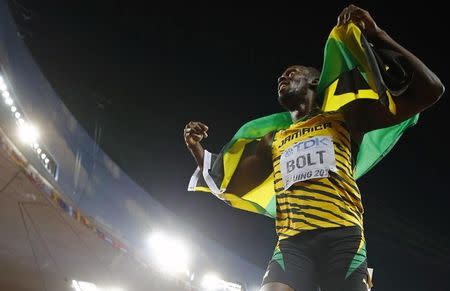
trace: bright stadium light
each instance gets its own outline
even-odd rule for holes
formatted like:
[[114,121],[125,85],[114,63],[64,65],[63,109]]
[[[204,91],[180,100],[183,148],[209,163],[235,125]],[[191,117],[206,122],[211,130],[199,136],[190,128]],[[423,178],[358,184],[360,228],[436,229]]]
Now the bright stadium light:
[[17,111],[17,108],[15,106],[11,106],[11,110],[13,113]]
[[90,282],[86,282],[82,281],[72,280],[72,284],[71,287],[76,291],[125,291],[124,289],[117,287],[99,287],[95,284]]
[[41,159],[45,160],[44,159],[46,158],[46,154],[44,153],[41,154]]
[[5,98],[10,98],[10,94],[9,91],[6,90],[2,92],[2,96]]
[[208,273],[203,277],[201,285],[205,290],[216,290],[220,288],[222,284],[221,285],[222,280],[215,274],[211,273]]
[[242,290],[242,286],[239,284],[231,282],[223,281],[223,290],[230,291],[240,291]]
[[44,161],[46,165],[47,164],[48,164],[50,160],[47,158],[46,157]]
[[40,148],[37,148],[36,151],[39,155],[42,151]]
[[81,291],[100,291],[98,287],[93,283],[87,282],[78,282],[81,289]]
[[14,114],[17,119],[19,119],[21,116],[20,112],[15,112],[15,114]]
[[23,126],[25,124],[25,120],[22,118],[20,118],[18,119],[19,125]]
[[19,136],[22,141],[30,144],[35,143],[39,136],[39,132],[33,125],[26,123],[20,126],[19,127]]
[[[12,100],[9,96],[7,97],[6,98],[4,94],[4,101],[6,105],[11,106],[12,106],[14,102],[13,99]],[[7,91],[6,91],[2,93],[7,93]]]
[[7,87],[5,83],[3,78],[1,78],[0,81],[0,90],[2,91],[6,91],[7,89]]
[[219,278],[216,274],[212,273],[207,273],[203,278],[201,284],[203,290],[208,291],[240,291],[242,290],[242,286],[238,284],[230,282],[228,282]]
[[82,291],[81,287],[80,287],[78,282],[76,280],[72,280],[72,282],[71,287],[76,291]]
[[39,144],[35,142],[35,143],[32,144],[33,149],[35,149],[39,148]]
[[188,265],[190,257],[187,249],[185,245],[178,239],[170,237],[163,233],[159,232],[155,232],[150,236],[149,243],[151,249],[155,260],[160,267],[165,271],[171,273],[179,274],[181,273],[188,274]]
[[93,283],[81,281],[72,280],[72,288],[76,290],[74,291],[100,291],[98,287]]

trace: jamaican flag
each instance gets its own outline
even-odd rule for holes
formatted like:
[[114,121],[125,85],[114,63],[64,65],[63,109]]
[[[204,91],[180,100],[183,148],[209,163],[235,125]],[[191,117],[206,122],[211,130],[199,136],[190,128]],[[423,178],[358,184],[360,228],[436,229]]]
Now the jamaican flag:
[[[401,61],[401,56],[392,51],[375,49],[366,39],[358,27],[353,22],[343,26],[335,27],[331,32],[325,46],[324,55],[324,60],[317,92],[324,111],[333,111],[354,100],[360,98],[376,99],[389,108],[392,113],[397,113],[393,97],[402,93],[407,87],[411,78]],[[289,112],[283,112],[260,118],[251,121],[242,126],[233,137],[223,148],[219,154],[215,154],[205,151],[203,172],[198,167],[190,181],[188,190],[210,192],[231,206],[237,208],[273,217],[276,215],[273,172],[257,186],[241,197],[227,191],[227,186],[232,178],[240,160],[255,153],[257,143],[262,137],[271,132],[289,127],[292,123]],[[360,146],[356,162],[355,180],[361,177],[382,159],[396,143],[406,129],[415,124],[418,119],[418,115],[396,125],[366,133]]]

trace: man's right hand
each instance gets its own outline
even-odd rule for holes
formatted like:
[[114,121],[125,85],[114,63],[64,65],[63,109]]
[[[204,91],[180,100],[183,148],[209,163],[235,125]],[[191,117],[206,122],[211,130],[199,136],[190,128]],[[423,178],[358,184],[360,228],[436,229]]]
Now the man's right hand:
[[208,137],[207,130],[208,132],[208,126],[200,122],[196,122],[192,121],[188,123],[184,129],[184,137],[187,147],[191,149],[193,147],[199,144],[203,139]]

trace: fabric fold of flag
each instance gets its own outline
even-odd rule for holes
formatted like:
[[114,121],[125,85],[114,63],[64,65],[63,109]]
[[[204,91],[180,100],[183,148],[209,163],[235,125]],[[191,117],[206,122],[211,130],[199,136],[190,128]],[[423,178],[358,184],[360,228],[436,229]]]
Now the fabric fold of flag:
[[[392,113],[396,114],[395,96],[401,94],[407,87],[412,77],[401,61],[401,56],[392,51],[384,50],[378,50],[369,43],[355,24],[350,23],[343,26],[335,27],[331,32],[325,45],[323,66],[318,87],[318,97],[324,111],[333,111],[354,100],[361,98],[376,99],[389,108]],[[218,154],[212,154],[205,150],[203,172],[198,167],[191,178],[188,189],[190,191],[210,192],[231,206],[240,209],[265,215],[271,217],[275,217],[276,211],[273,172],[257,186],[242,196],[227,191],[227,187],[240,161],[255,153],[256,146],[260,139],[268,133],[289,127],[292,123],[289,112],[281,112],[253,120],[243,125]],[[406,129],[417,123],[418,115],[391,127],[371,131],[365,135],[359,149],[356,164],[355,179],[359,178],[375,166],[392,148]]]

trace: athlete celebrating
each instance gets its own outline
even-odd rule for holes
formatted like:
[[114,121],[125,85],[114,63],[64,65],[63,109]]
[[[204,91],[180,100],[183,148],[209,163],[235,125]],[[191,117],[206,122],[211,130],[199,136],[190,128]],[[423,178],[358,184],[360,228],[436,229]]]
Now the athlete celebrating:
[[[414,75],[407,90],[395,98],[396,114],[392,114],[389,109],[377,100],[358,99],[343,106],[338,111],[324,112],[319,107],[316,90],[320,75],[317,69],[298,65],[287,68],[278,79],[278,102],[290,113],[293,123],[290,127],[267,134],[259,141],[256,153],[240,161],[227,190],[233,193],[246,193],[273,172],[276,197],[276,229],[279,240],[263,280],[261,291],[317,290],[319,286],[321,291],[360,291],[368,289],[367,262],[363,229],[363,209],[360,192],[354,178],[354,165],[359,146],[365,133],[399,123],[426,109],[438,100],[444,92],[444,87],[436,75],[415,56],[392,39],[384,30],[380,29],[368,12],[351,4],[341,12],[338,18],[338,25],[344,25],[351,21],[364,30],[367,38],[378,45],[401,53]],[[189,122],[184,130],[185,143],[196,160],[199,167],[203,167],[204,150],[200,142],[207,137],[208,126],[200,122]]]

